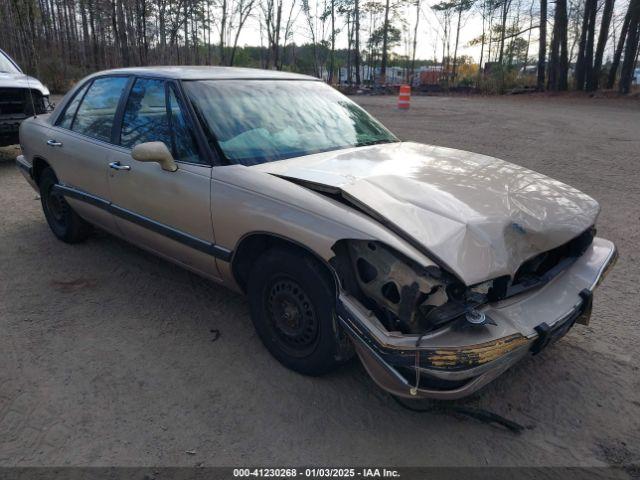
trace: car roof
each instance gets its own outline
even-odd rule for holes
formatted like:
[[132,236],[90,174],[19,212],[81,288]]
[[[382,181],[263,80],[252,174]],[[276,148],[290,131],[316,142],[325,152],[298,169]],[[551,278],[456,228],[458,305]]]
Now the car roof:
[[183,80],[223,79],[226,80],[232,79],[245,80],[258,79],[289,80],[320,80],[314,77],[287,72],[272,70],[267,70],[250,68],[207,66],[155,66],[151,67],[144,67],[122,68],[97,72],[94,76],[98,76],[110,74],[123,74],[147,76],[155,76]]

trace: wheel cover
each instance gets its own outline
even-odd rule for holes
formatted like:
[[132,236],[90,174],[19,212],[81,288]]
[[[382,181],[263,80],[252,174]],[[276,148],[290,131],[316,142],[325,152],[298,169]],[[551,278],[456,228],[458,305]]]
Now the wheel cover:
[[319,323],[313,303],[301,286],[294,279],[281,277],[274,280],[266,290],[266,309],[269,325],[280,348],[290,355],[298,357],[308,355],[315,349],[318,339]]
[[46,206],[51,218],[58,226],[62,227],[66,226],[66,215],[69,207],[63,196],[52,188],[50,188],[46,196]]

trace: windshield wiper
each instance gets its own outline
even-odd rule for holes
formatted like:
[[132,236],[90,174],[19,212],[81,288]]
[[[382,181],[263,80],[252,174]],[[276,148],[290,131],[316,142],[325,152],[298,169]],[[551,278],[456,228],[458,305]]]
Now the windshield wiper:
[[359,146],[367,146],[379,144],[392,143],[392,140],[386,139],[378,139],[376,140],[370,140],[358,142],[359,143],[355,146],[361,147]]

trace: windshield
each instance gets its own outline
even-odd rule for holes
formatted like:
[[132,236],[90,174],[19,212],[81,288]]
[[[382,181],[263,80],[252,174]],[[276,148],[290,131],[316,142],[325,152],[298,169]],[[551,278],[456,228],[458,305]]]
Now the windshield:
[[230,81],[226,80],[184,81],[185,89],[212,144],[217,140],[220,147],[230,162],[249,166],[314,153],[351,147],[399,141],[396,137],[360,107],[334,89],[319,81],[279,81],[257,80]]
[[11,61],[10,59],[5,56],[4,52],[0,51],[0,72],[11,73],[20,73],[19,71]]

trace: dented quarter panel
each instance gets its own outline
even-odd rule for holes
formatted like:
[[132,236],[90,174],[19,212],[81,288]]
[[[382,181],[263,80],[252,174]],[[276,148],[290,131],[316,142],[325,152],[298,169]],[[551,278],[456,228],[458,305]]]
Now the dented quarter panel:
[[441,147],[407,142],[395,143],[323,153],[250,167],[261,171],[340,189],[345,197],[383,217],[400,230],[405,237],[419,243],[469,285],[505,275],[513,276],[523,262],[537,254],[559,246],[575,237],[594,224],[599,212],[599,204],[587,195],[567,185],[525,168],[484,155]]

